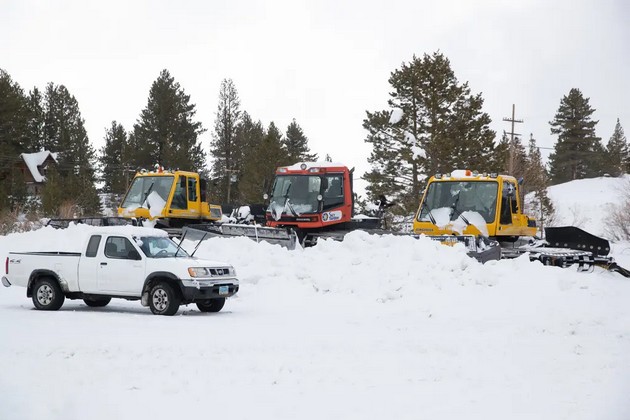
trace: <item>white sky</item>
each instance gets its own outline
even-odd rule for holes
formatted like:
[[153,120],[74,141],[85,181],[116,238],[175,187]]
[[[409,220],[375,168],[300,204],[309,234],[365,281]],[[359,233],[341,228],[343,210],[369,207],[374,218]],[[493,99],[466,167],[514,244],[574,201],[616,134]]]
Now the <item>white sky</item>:
[[206,148],[211,137],[221,79],[233,78],[241,98],[242,108],[267,125],[272,120],[283,132],[294,117],[303,128],[313,151],[355,167],[359,175],[366,171],[369,151],[362,124],[366,112],[387,108],[389,73],[416,56],[440,50],[449,58],[459,82],[468,81],[473,93],[482,92],[493,129],[500,133],[511,128],[502,118],[511,116],[512,103],[516,104],[516,117],[526,121],[514,130],[528,138],[532,132],[542,147],[553,147],[554,140],[548,128],[562,98],[573,86],[580,89],[596,110],[597,132],[606,144],[618,118],[630,134],[630,108],[628,104],[630,55],[630,6],[622,0],[498,1],[364,1],[360,2],[318,1],[168,1],[4,0],[0,15],[0,65],[27,91],[36,86],[42,89],[48,81],[65,85],[78,100],[90,139],[97,149],[102,146],[105,130],[114,119],[130,130],[147,102],[150,85],[166,67],[197,106],[197,118],[209,130],[201,137]]

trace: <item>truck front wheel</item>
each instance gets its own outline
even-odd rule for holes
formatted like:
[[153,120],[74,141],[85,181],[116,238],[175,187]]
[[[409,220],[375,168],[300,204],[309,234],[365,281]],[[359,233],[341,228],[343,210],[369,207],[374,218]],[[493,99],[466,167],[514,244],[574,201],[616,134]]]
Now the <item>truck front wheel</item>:
[[32,293],[32,298],[35,308],[39,310],[58,310],[64,304],[65,296],[58,283],[54,279],[47,277],[37,279],[35,282]]
[[198,308],[201,312],[219,312],[223,307],[225,303],[225,298],[214,298],[216,299],[211,299],[203,301],[197,302],[196,304]]
[[173,315],[178,311],[181,300],[180,296],[176,293],[171,285],[163,281],[160,281],[151,288],[149,295],[149,305],[153,314],[160,315]]

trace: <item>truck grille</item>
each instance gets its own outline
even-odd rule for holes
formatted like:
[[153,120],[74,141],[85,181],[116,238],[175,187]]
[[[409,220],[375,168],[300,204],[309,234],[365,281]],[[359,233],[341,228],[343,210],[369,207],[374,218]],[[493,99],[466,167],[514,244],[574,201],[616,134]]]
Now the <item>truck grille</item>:
[[230,272],[229,268],[210,268],[209,270],[212,277],[230,276]]

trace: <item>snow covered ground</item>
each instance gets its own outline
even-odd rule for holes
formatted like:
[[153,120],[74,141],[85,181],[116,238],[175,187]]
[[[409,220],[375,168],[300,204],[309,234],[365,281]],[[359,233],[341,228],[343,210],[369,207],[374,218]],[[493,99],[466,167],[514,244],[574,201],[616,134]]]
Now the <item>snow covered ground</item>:
[[[598,269],[591,273],[543,266],[523,258],[480,264],[465,256],[463,249],[440,246],[432,241],[400,237],[375,237],[356,231],[343,242],[324,242],[313,248],[293,251],[240,238],[204,241],[196,255],[233,263],[241,280],[241,291],[217,314],[200,313],[193,304],[182,308],[175,317],[156,317],[138,303],[116,300],[104,308],[89,308],[81,301],[67,301],[59,312],[37,312],[21,287],[0,288],[0,419],[161,419],[186,418],[269,419],[630,419],[630,279]],[[0,262],[8,250],[47,248],[54,241],[62,249],[72,248],[71,240],[57,240],[51,228],[0,237]],[[613,253],[622,266],[630,267],[630,244],[614,244]],[[591,188],[611,188],[603,177]],[[593,194],[582,191],[586,204]],[[599,220],[600,214],[590,214],[589,221]]]

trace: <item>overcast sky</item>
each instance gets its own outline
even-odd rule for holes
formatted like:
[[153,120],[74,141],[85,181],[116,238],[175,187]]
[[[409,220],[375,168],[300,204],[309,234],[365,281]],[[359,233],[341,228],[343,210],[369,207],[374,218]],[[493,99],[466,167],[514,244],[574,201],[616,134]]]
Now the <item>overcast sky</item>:
[[206,149],[211,138],[221,79],[232,78],[239,92],[242,108],[267,125],[273,120],[283,132],[294,117],[307,136],[312,151],[356,167],[359,175],[369,169],[367,160],[370,150],[362,124],[366,112],[387,109],[389,74],[414,56],[439,50],[449,58],[456,77],[485,99],[484,110],[493,119],[492,128],[499,134],[511,127],[501,119],[511,116],[512,104],[516,104],[516,118],[525,120],[514,131],[537,138],[539,146],[552,147],[556,139],[550,135],[548,122],[553,118],[563,96],[572,88],[579,88],[596,111],[597,133],[606,145],[618,117],[630,136],[630,5],[626,0],[438,1],[331,1],[143,0],[68,0],[5,0],[0,3],[0,66],[27,92],[35,86],[43,89],[48,82],[65,85],[78,101],[90,140],[98,150],[103,144],[105,130],[115,119],[129,131],[147,103],[150,86],[166,68],[198,107],[196,117],[208,131],[201,137]]

